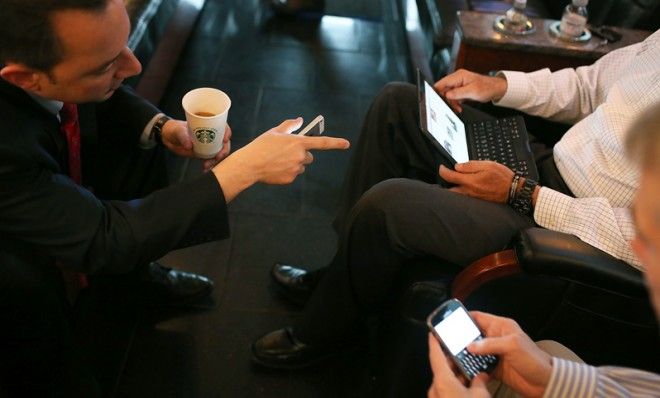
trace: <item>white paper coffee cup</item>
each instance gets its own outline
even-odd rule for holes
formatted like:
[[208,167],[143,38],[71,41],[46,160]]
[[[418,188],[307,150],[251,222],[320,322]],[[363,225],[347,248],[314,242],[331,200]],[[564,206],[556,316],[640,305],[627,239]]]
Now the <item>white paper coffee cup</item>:
[[218,89],[205,87],[194,89],[185,94],[182,100],[182,104],[186,117],[193,144],[193,151],[196,157],[206,159],[213,158],[222,148],[228,113],[231,106],[231,101],[228,95]]

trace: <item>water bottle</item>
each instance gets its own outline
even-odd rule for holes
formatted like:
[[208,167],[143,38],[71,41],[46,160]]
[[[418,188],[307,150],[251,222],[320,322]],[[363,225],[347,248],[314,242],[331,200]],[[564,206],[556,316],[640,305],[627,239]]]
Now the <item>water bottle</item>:
[[522,31],[526,30],[528,19],[524,12],[526,5],[526,0],[514,0],[513,7],[506,11],[504,23],[509,30],[514,31]]
[[559,30],[561,38],[572,41],[578,39],[583,33],[586,26],[588,14],[587,9],[588,0],[572,0],[572,4],[567,5],[562,17]]

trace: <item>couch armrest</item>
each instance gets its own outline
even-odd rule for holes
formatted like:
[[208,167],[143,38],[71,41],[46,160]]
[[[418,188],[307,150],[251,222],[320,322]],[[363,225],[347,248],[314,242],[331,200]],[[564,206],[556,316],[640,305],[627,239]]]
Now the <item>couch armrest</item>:
[[635,297],[646,297],[647,293],[642,273],[625,262],[614,257],[584,242],[572,235],[540,228],[530,228],[520,232],[513,240],[513,246],[516,252],[520,266],[524,273],[557,277],[578,283]]

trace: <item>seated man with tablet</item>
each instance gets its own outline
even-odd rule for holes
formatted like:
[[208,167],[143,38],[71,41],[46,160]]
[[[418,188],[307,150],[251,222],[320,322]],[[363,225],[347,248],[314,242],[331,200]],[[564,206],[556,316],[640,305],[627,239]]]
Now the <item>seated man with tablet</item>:
[[523,176],[538,180],[538,175],[523,118],[518,116],[499,119],[485,118],[475,121],[464,123],[461,119],[422,76],[418,69],[418,81],[420,116],[420,124],[422,131],[426,133],[434,146],[453,164],[467,162],[471,159],[476,160],[493,160],[506,166]]
[[[513,169],[493,160],[468,160],[457,152],[462,140],[441,140],[435,145],[428,132],[421,129],[418,87],[404,83],[387,84],[369,108],[347,175],[340,210],[334,224],[340,234],[338,251],[324,271],[311,271],[290,265],[276,264],[271,275],[286,297],[307,305],[291,327],[274,330],[253,342],[253,361],[268,367],[292,369],[307,366],[320,359],[354,345],[367,317],[392,304],[405,267],[417,258],[433,258],[436,268],[449,272],[506,247],[517,231],[536,225],[571,234],[637,268],[641,264],[628,245],[635,235],[630,211],[639,180],[639,169],[624,153],[625,138],[629,125],[660,99],[657,60],[660,56],[660,31],[641,42],[606,54],[592,65],[552,72],[548,68],[530,73],[504,71],[493,77],[460,70],[436,82],[433,88],[468,122],[475,111],[460,103],[466,100],[485,102],[572,125],[552,148],[534,150],[538,179],[516,173]],[[460,119],[434,109],[436,119],[455,123],[458,134]],[[548,134],[544,129],[532,132],[538,139]],[[288,259],[298,258],[297,252],[289,254]]]

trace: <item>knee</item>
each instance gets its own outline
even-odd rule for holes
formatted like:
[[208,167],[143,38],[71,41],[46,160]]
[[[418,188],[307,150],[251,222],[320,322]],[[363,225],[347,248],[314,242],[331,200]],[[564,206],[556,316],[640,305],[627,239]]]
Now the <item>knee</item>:
[[375,100],[375,104],[378,106],[390,106],[405,103],[412,101],[416,101],[416,90],[414,85],[403,82],[390,82],[385,85],[378,94]]
[[394,178],[380,182],[372,187],[362,195],[355,208],[355,210],[358,216],[375,215],[380,215],[390,217],[395,217],[405,206],[410,190],[410,185],[419,182],[408,179],[402,178]]

